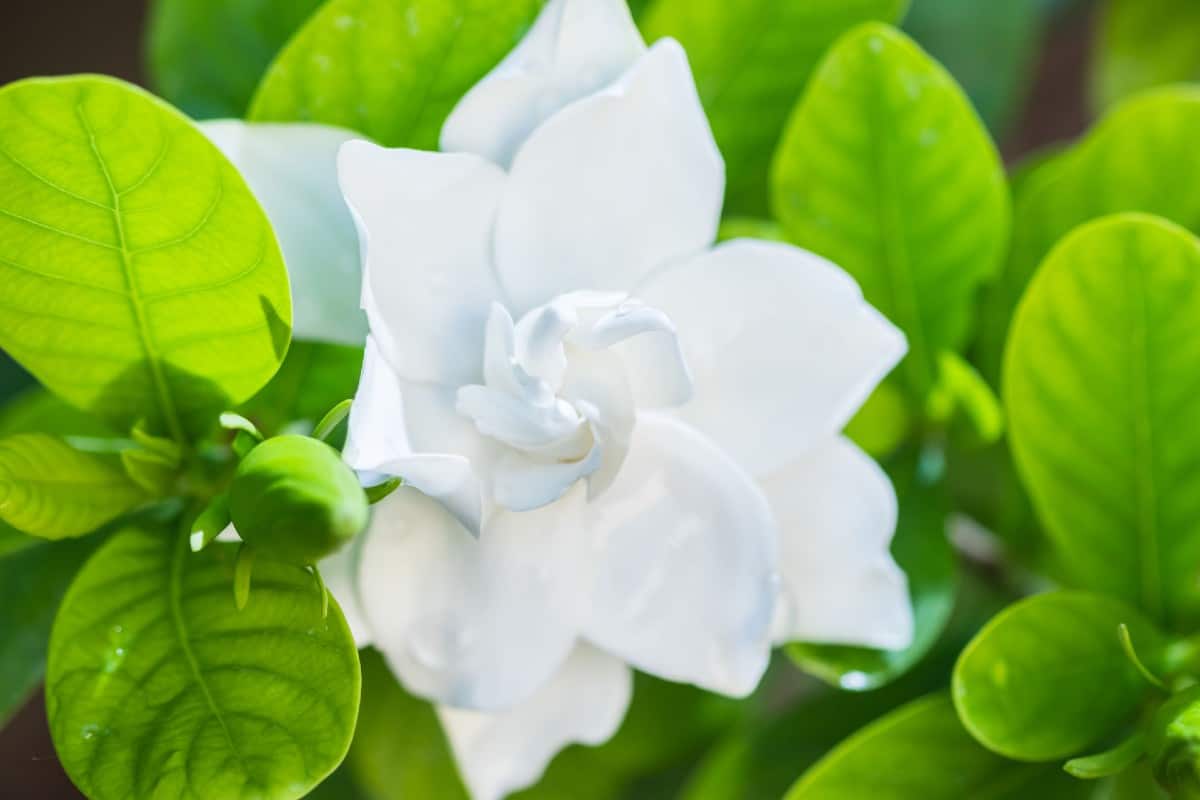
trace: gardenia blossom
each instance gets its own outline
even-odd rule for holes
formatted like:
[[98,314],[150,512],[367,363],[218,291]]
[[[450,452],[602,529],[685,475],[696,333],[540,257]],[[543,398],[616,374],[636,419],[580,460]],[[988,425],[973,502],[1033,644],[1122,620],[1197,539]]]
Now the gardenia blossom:
[[896,520],[895,492],[880,468],[839,432],[906,350],[902,334],[865,302],[854,280],[829,262],[787,244],[741,239],[715,245],[725,172],[682,48],[670,38],[645,46],[622,0],[551,0],[520,45],[462,99],[442,128],[441,152],[383,148],[328,127],[215,123],[208,132],[241,168],[276,223],[297,293],[297,336],[354,341],[362,318],[339,307],[357,251],[342,231],[317,244],[318,231],[351,224],[330,199],[335,148],[338,179],[359,237],[362,257],[361,303],[370,330],[344,458],[369,482],[400,475],[407,484],[376,506],[368,532],[321,567],[360,643],[378,648],[404,687],[435,704],[462,773],[475,800],[493,800],[536,781],[553,755],[571,742],[602,743],[616,731],[631,699],[631,668],[738,697],[755,689],[774,644],[798,640],[897,649],[912,639],[912,619],[905,578],[888,552]]

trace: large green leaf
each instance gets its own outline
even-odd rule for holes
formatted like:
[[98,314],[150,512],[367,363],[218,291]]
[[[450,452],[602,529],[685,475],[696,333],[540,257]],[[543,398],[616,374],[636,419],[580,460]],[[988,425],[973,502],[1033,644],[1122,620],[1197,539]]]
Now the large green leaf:
[[252,101],[249,117],[257,121],[311,121],[335,125],[363,133],[382,145],[436,149],[441,125],[458,100],[514,47],[531,24],[541,4],[540,0],[329,0],[284,48],[267,72]]
[[89,533],[146,500],[145,492],[129,479],[119,463],[76,450],[58,437],[38,433],[12,435],[0,440],[0,519],[22,532],[50,539],[74,537]]
[[0,89],[0,277],[6,289],[0,311],[0,345],[54,392],[125,431],[142,419],[150,429],[183,440],[208,430],[222,406],[249,398],[274,372],[287,346],[291,314],[286,272],[271,227],[239,174],[184,116],[140,89],[106,77],[28,79]]
[[155,0],[151,8],[147,31],[148,65],[155,84],[164,97],[195,118],[241,117],[245,112],[255,88],[273,57],[323,0]]
[[1126,625],[1140,656],[1154,664],[1162,644],[1160,634],[1133,608],[1103,595],[1074,592],[1057,592],[1030,597],[1010,607],[987,624],[961,654],[953,674],[953,696],[960,718],[975,738],[992,750],[1009,757],[1029,761],[1052,761],[1076,755],[1110,736],[1132,716],[1150,687],[1123,649],[1118,626]]
[[184,536],[128,529],[114,536],[84,567],[65,597],[51,636],[46,692],[51,731],[59,757],[74,782],[93,800],[112,798],[300,798],[335,769],[350,745],[359,703],[360,676],[357,652],[343,616],[333,601],[322,619],[322,598],[307,570],[258,559],[248,605],[240,612],[234,607],[234,546],[217,544],[193,555]]
[[771,172],[774,210],[793,241],[833,260],[857,279],[867,299],[906,332],[911,350],[899,370],[910,390],[921,401],[937,379],[938,353],[959,350],[966,342],[975,291],[998,265],[1009,231],[1008,193],[997,152],[968,101],[949,74],[900,32],[875,23],[858,27],[837,42],[818,69],[790,121]]
[[990,129],[998,135],[1009,129],[1026,96],[1038,55],[1047,14],[1044,0],[914,0],[912,9],[904,21],[904,29],[946,67],[962,85]]
[[648,41],[668,35],[679,40],[687,51],[705,109],[726,162],[727,174],[726,211],[738,213],[760,213],[767,208],[767,175],[770,162],[787,119],[819,59],[839,35],[865,21],[899,22],[910,0],[739,0],[654,0],[640,23]]
[[1200,550],[1200,420],[1192,409],[1200,365],[1200,243],[1189,232],[1165,220],[1138,214],[1122,214],[1085,225],[1065,239],[1042,264],[1018,308],[1005,357],[1004,397],[1016,465],[1040,518],[1077,586],[1118,596],[1173,628],[1187,629],[1200,618],[1200,583],[1195,579]]
[[1096,32],[1091,90],[1093,102],[1098,108],[1105,108],[1141,90],[1177,82],[1200,80],[1200,4],[1192,0],[1108,0]]
[[803,776],[786,796],[786,800],[933,800],[961,800],[965,798],[988,798],[992,800],[1063,800],[1090,796],[1092,786],[1066,776],[1056,765],[1020,764],[990,752],[976,743],[960,724],[949,696],[937,694],[904,706],[850,737]]
[[[29,538],[23,547],[6,549],[0,544],[0,728],[21,705],[43,677],[52,623],[62,597],[75,574],[100,541],[99,536],[57,543]],[[7,535],[0,531],[0,542]]]
[[1013,312],[1035,270],[1056,243],[1077,226],[1102,216],[1123,211],[1142,211],[1162,216],[1200,234],[1200,192],[1188,190],[1164,191],[1163,186],[1193,187],[1200,184],[1200,160],[1195,159],[1196,144],[1200,139],[1200,88],[1174,87],[1138,95],[1112,110],[1079,144],[1062,153],[1039,160],[1035,168],[1023,174],[1015,186],[1013,237],[1010,255],[1000,277],[985,295],[977,356],[984,375],[994,382],[998,377],[1000,361]]
[[886,651],[844,646],[804,644],[789,645],[788,655],[805,670],[836,686],[858,691],[875,689],[897,678],[917,663],[932,647],[945,627],[953,610],[957,575],[956,565],[946,534],[947,503],[943,487],[923,485],[913,464],[906,463],[890,472],[897,491],[900,512],[892,552],[908,578],[914,613],[915,632],[912,644],[902,651]]

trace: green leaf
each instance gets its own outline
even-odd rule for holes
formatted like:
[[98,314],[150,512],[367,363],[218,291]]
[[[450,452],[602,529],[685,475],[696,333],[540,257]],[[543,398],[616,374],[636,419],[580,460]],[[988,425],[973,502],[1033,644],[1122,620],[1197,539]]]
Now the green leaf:
[[904,674],[929,652],[946,626],[954,606],[957,572],[954,556],[945,535],[947,504],[943,488],[922,485],[912,464],[905,463],[902,468],[889,470],[898,495],[900,513],[891,551],[908,578],[914,613],[915,631],[913,643],[902,651],[885,651],[834,645],[795,644],[788,646],[787,653],[801,668],[832,685],[855,691],[874,690]]
[[146,44],[149,72],[161,95],[194,118],[203,119],[243,116],[256,86],[272,59],[291,36],[321,4],[322,0],[156,0],[151,7]]
[[1026,97],[1041,48],[1042,35],[1048,15],[1044,0],[916,0],[904,23],[904,29],[950,71],[962,85],[990,129],[999,136],[1009,130]]
[[297,341],[292,346],[279,371],[263,390],[240,408],[240,412],[255,422],[260,429],[270,435],[278,434],[292,423],[302,423],[303,431],[308,432],[328,409],[341,400],[354,395],[362,368],[363,349],[324,343]]
[[59,438],[43,434],[18,434],[0,440],[0,518],[18,530],[47,539],[58,539],[85,535],[147,500],[142,489],[128,479],[119,466],[107,460],[75,450]]
[[436,150],[441,125],[459,99],[518,43],[540,10],[540,0],[330,0],[300,29],[269,68],[252,101],[248,118],[257,121],[313,121],[355,130],[383,145]]
[[1038,271],[1015,315],[1005,360],[1004,401],[1016,465],[1041,520],[1077,586],[1117,596],[1173,628],[1187,628],[1200,618],[1200,586],[1194,566],[1200,562],[1200,473],[1192,467],[1200,457],[1200,427],[1191,405],[1200,371],[1200,244],[1190,233],[1169,222],[1139,214],[1123,214],[1091,223],[1071,234],[1049,256]]
[[1200,5],[1193,0],[1107,0],[1097,31],[1090,88],[1094,107],[1105,108],[1139,91],[1171,83],[1200,80]]
[[101,541],[101,537],[94,536],[83,539],[52,542],[30,538],[18,549],[0,547],[0,728],[21,706],[43,678],[51,627],[60,602],[72,578]]
[[952,694],[962,722],[976,739],[993,751],[1012,758],[1031,761],[1051,761],[1073,756],[1118,732],[1118,728],[1131,717],[1150,688],[1124,653],[1117,626],[1127,624],[1141,654],[1157,654],[1162,646],[1161,636],[1139,612],[1115,599],[1103,595],[1064,591],[1038,595],[1018,602],[988,622],[962,653],[954,670]]
[[148,431],[182,441],[207,432],[221,407],[248,399],[273,374],[287,347],[291,315],[287,278],[273,232],[241,176],[183,115],[141,90],[113,79],[86,76],[20,81],[0,89],[0,274],[5,286],[5,304],[0,310],[0,344],[51,390],[124,432],[144,417]]
[[910,0],[808,0],[789,2],[774,0],[655,0],[640,23],[648,42],[667,35],[678,39],[686,49],[702,100],[727,167],[726,212],[760,214],[766,210],[768,167],[789,115],[822,55],[842,33],[866,21],[896,22],[903,17]]
[[937,694],[904,706],[850,737],[803,776],[786,796],[786,800],[904,800],[960,800],[964,798],[988,798],[992,800],[1059,800],[1088,797],[1092,788],[1065,775],[1057,765],[1018,764],[988,751],[973,740],[958,721],[953,704],[945,694]]
[[1077,778],[1091,780],[1119,774],[1128,768],[1145,754],[1145,739],[1141,733],[1135,733],[1111,749],[1094,755],[1072,759],[1064,765],[1065,771]]
[[966,342],[975,291],[997,268],[1009,231],[1009,199],[997,151],[963,93],[949,74],[900,32],[875,23],[858,27],[837,42],[818,69],[788,125],[772,169],[773,209],[793,241],[834,261],[858,280],[868,301],[885,313],[908,336],[909,354],[897,371],[915,398],[921,402],[937,378],[937,357],[942,350],[959,351]]
[[46,692],[50,729],[62,764],[77,786],[92,799],[213,797],[270,800],[301,797],[335,769],[346,753],[355,726],[360,686],[359,664],[350,632],[336,604],[322,620],[322,601],[307,570],[262,560],[256,566],[254,591],[244,611],[235,611],[232,592],[233,546],[216,544],[197,554],[189,553],[186,536],[130,529],[115,535],[84,567],[65,597],[51,636]]
[[1000,363],[1012,315],[1037,266],[1063,237],[1081,224],[1118,211],[1141,211],[1164,217],[1200,234],[1200,193],[1191,191],[1163,191],[1163,186],[1192,186],[1200,183],[1200,163],[1195,159],[1196,142],[1200,140],[1200,88],[1174,87],[1137,95],[1114,109],[1078,144],[1064,152],[1037,161],[1032,171],[1016,177],[1012,247],[1004,271],[984,296],[977,361],[984,375],[997,386]]

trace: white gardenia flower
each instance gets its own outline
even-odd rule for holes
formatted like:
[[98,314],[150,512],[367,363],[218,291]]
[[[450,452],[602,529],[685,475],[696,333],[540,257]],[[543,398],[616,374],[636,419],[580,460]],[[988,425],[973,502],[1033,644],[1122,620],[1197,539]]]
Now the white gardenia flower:
[[761,679],[773,643],[801,640],[896,649],[909,644],[913,626],[906,581],[888,551],[896,520],[896,495],[880,468],[839,432],[905,350],[903,335],[865,302],[854,280],[829,262],[789,245],[742,239],[715,245],[725,173],[681,46],[667,38],[646,48],[622,0],[551,0],[521,45],[462,99],[443,127],[440,152],[386,149],[323,126],[208,125],[210,135],[242,169],[276,224],[298,296],[296,336],[344,340],[360,335],[361,316],[337,303],[349,280],[318,254],[351,250],[343,235],[315,244],[314,219],[336,223],[346,212],[329,209],[332,158],[362,245],[361,303],[369,326],[362,379],[353,407],[346,458],[368,481],[395,474],[408,484],[377,505],[369,531],[321,567],[361,644],[374,644],[407,689],[435,703],[464,778],[476,800],[493,800],[536,781],[553,755],[571,742],[602,743],[617,730],[631,697],[631,667],[733,696],[749,694]]

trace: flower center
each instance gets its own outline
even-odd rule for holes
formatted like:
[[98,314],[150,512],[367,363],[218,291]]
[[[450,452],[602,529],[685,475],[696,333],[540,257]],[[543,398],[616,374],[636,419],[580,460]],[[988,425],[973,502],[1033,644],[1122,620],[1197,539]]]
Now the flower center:
[[688,382],[674,339],[674,329],[663,314],[622,293],[587,291],[564,294],[514,320],[505,307],[494,303],[487,323],[482,384],[465,385],[457,391],[456,406],[494,446],[490,482],[494,501],[513,510],[528,510],[555,501],[580,479],[587,479],[590,497],[596,495],[610,484],[624,458],[635,419],[635,394],[630,384],[630,371],[655,351],[663,351],[661,337],[669,337],[671,357]]

